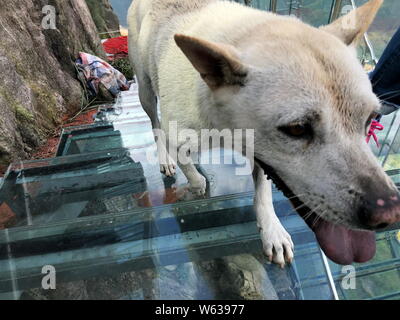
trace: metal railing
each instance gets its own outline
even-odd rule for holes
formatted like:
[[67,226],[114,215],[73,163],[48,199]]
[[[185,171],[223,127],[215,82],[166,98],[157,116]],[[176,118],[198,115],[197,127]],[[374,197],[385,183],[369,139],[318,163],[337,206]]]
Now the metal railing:
[[[375,65],[378,63],[378,59],[375,53],[375,51],[370,40],[367,31],[364,35],[364,40],[368,50],[371,56],[371,58],[373,62]],[[358,8],[357,7],[354,0],[350,0],[351,4],[353,8],[354,9]]]
[[333,0],[332,3],[331,10],[328,23],[329,22],[330,23],[337,19],[340,16],[342,8],[342,0]]
[[274,12],[275,13],[277,9],[277,0],[270,0],[270,11]]

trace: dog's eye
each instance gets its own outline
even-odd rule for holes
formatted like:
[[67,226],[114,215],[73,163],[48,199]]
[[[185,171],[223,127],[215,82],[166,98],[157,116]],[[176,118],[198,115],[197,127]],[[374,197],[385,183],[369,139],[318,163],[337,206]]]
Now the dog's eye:
[[307,124],[304,125],[300,124],[293,124],[295,125],[283,126],[278,129],[287,135],[294,138],[311,138],[312,136],[312,129],[311,125]]

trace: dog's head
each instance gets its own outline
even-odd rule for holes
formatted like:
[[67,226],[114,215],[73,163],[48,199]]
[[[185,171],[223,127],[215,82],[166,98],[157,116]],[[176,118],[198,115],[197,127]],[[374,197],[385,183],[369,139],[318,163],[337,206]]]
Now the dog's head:
[[373,92],[368,76],[357,59],[355,45],[371,24],[383,0],[373,0],[328,26],[317,29],[307,25],[294,18],[273,16],[265,23],[232,46],[181,35],[175,35],[176,42],[200,74],[220,114],[218,118],[228,128],[255,128],[255,155],[258,162],[291,198],[298,211],[314,231],[323,249],[332,260],[344,264],[367,261],[375,255],[375,242],[374,231],[400,221],[400,197],[394,184],[381,168],[366,142],[366,135],[375,112],[380,109],[380,102]]

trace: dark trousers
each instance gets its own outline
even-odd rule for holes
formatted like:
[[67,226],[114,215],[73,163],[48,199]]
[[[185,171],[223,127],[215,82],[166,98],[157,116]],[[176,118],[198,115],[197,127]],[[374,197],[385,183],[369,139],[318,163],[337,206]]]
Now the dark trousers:
[[384,106],[381,114],[388,114],[397,110],[400,108],[400,28],[399,28],[389,43],[378,63],[374,71],[369,75],[373,86],[373,90],[383,103]]

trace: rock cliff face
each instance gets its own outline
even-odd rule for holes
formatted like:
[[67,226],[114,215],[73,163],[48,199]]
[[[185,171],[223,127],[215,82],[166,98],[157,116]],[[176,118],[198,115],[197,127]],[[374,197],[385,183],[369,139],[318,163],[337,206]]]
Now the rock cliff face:
[[[87,4],[92,15],[94,21],[99,32],[102,33],[118,31],[120,27],[120,23],[118,18],[116,14],[114,13],[113,8],[108,0],[86,0]],[[101,38],[106,38],[110,37],[117,36],[117,34],[110,34],[108,35],[104,34]]]
[[[104,56],[97,30],[85,0],[1,0],[0,21],[0,166],[6,166],[9,162],[27,158],[32,150],[41,144],[46,136],[57,126],[63,113],[77,110],[82,102],[82,90],[80,84],[76,79],[74,63],[79,51],[86,51],[100,56]],[[42,20],[53,17],[41,11],[45,5],[52,5],[55,9],[55,23],[56,29],[43,29]]]

